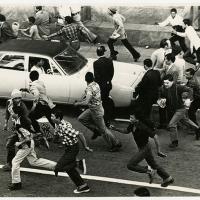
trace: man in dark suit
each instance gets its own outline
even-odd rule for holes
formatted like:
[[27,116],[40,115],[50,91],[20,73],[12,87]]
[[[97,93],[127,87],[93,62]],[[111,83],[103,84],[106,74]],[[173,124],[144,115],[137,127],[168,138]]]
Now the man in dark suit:
[[139,109],[141,110],[140,114],[142,114],[142,116],[146,118],[150,118],[151,111],[152,109],[152,105],[156,102],[158,98],[159,88],[161,85],[162,84],[160,75],[159,71],[153,69],[151,59],[145,59],[144,62],[144,67],[147,71],[138,85],[135,89],[134,96],[135,97],[139,96],[138,97],[135,102],[137,109]]
[[109,121],[112,117],[111,115],[112,111],[110,110],[114,105],[113,106],[109,105],[113,103],[109,97],[110,90],[112,89],[112,81],[111,83],[114,74],[114,70],[113,61],[109,58],[105,57],[104,53],[105,53],[106,50],[104,46],[99,46],[96,51],[98,56],[99,56],[99,59],[94,62],[93,64],[95,80],[99,85],[100,86],[102,102],[105,112],[104,118],[106,125],[109,125]]

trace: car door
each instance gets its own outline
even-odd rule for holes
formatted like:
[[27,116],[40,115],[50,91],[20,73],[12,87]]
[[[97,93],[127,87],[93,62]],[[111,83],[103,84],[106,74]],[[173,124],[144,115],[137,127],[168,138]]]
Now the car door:
[[[43,59],[44,60],[45,70],[44,68],[45,73],[41,74],[40,75],[39,79],[43,81],[45,85],[47,91],[47,95],[55,102],[60,103],[68,103],[69,99],[69,91],[68,76],[64,75],[57,65],[56,64],[52,59],[48,57],[34,56],[29,56],[29,74],[32,66],[36,64],[31,62],[33,62],[35,59],[37,63],[37,60]],[[30,88],[29,87],[30,80],[28,76],[27,79],[26,84],[26,88]],[[31,97],[29,94],[29,98]]]
[[0,78],[1,82],[0,87],[0,96],[3,97],[10,97],[10,95],[13,89],[17,89],[24,88],[25,86],[25,79],[27,71],[26,70],[26,59],[25,55],[19,53],[5,52],[0,55]]
[[86,89],[87,85],[85,81],[85,77],[78,73],[75,75],[73,75],[69,77],[69,81],[70,93],[70,97],[69,101],[71,105],[72,104],[76,101],[82,100],[81,99],[84,95],[85,87]]
[[69,102],[72,104],[76,101],[78,101],[82,99],[85,93],[85,90],[87,86],[85,79],[85,74],[79,73],[77,73],[69,77],[70,96]]

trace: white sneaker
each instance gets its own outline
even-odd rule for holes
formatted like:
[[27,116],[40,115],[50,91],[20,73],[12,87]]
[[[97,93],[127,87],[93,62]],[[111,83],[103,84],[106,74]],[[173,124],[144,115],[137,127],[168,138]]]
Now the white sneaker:
[[81,193],[86,193],[90,191],[90,189],[88,185],[83,186],[77,187],[78,188],[74,190],[74,193],[78,194]]

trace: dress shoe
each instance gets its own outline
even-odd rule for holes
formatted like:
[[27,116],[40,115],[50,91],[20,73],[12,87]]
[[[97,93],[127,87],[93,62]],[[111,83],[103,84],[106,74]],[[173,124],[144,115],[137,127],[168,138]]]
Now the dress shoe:
[[161,184],[161,187],[166,187],[171,184],[174,183],[174,180],[171,176],[166,179],[162,181],[164,182]]
[[2,167],[3,171],[11,171],[12,167],[8,162],[7,164],[6,164]]
[[8,187],[9,190],[19,190],[23,187],[22,186],[21,182],[17,183],[13,183],[10,185]]
[[174,149],[178,147],[178,143],[173,143],[173,141],[170,145],[169,143],[169,148]]
[[58,174],[58,171],[56,170],[54,170],[55,175],[57,178]]
[[199,128],[195,130],[195,136],[196,140],[199,140],[200,136],[200,128]]
[[93,140],[95,140],[98,136],[102,136],[101,135],[96,129],[95,131],[92,132],[94,132],[91,138]]
[[133,57],[134,61],[137,62],[141,56],[140,53],[137,57]]
[[118,152],[122,146],[122,145],[123,144],[119,143],[118,144],[114,146],[109,149],[109,152]]

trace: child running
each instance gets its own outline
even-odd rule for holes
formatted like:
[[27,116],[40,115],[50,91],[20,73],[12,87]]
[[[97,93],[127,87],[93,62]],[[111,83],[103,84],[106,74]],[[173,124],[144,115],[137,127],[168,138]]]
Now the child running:
[[84,135],[80,132],[75,130],[70,123],[64,120],[63,117],[63,113],[60,111],[56,111],[55,114],[52,114],[52,120],[55,124],[55,135],[58,135],[61,140],[62,140],[62,144],[65,145],[65,151],[64,153],[58,161],[54,171],[56,177],[58,174],[58,172],[62,172],[66,171],[69,176],[71,179],[75,184],[77,188],[77,189],[74,190],[74,193],[82,193],[89,192],[90,190],[89,186],[84,181],[81,177],[79,173],[76,169],[77,164],[77,160],[76,158],[78,154],[79,150],[79,146],[78,139],[80,139],[84,146],[86,150],[91,151],[92,151],[87,145]]

